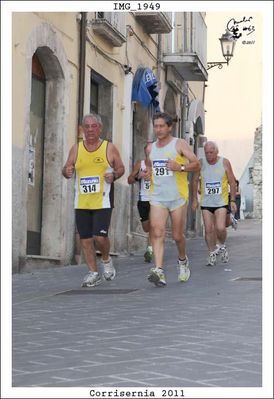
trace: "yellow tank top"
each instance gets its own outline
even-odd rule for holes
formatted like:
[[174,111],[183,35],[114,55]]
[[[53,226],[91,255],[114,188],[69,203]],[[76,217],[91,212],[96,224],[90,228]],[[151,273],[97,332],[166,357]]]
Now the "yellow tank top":
[[113,207],[113,185],[106,183],[104,177],[105,173],[114,171],[107,160],[107,148],[108,142],[103,140],[100,146],[96,151],[89,151],[84,147],[84,142],[80,142],[78,145],[78,152],[75,167],[76,174],[75,185],[75,209],[91,209],[89,210],[98,209],[109,208]]

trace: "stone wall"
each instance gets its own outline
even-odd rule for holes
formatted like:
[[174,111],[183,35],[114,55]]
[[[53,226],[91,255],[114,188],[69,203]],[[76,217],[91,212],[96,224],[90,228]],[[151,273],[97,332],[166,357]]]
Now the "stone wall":
[[253,217],[256,219],[262,219],[262,126],[256,128],[254,139],[254,157],[253,180],[253,191],[254,195],[253,204]]

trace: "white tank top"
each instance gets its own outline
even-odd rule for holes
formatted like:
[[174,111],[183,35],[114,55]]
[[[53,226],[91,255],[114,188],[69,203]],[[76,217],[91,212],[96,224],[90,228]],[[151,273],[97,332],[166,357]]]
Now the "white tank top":
[[[150,191],[150,181],[143,178],[139,180],[139,200],[142,201],[149,201],[150,199],[149,193]],[[146,169],[145,161],[143,160],[141,160],[140,172],[141,171],[145,171]]]
[[202,159],[201,173],[201,198],[200,202],[201,206],[208,207],[218,207],[228,205],[228,181],[225,169],[223,163],[223,159],[221,156],[214,165],[210,165],[206,160],[207,159]]
[[160,201],[173,201],[182,198],[188,201],[188,187],[187,172],[180,172],[168,170],[166,167],[166,163],[168,159],[174,160],[181,165],[185,165],[187,162],[187,158],[177,153],[176,146],[177,138],[173,138],[165,147],[157,147],[157,142],[153,143],[151,148],[150,157],[152,164],[152,177],[150,194],[151,200]]

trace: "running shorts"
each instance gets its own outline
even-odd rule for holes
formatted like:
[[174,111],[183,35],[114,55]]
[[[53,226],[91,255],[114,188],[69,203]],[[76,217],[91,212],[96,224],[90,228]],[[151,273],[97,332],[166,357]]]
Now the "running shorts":
[[112,208],[106,208],[102,209],[91,210],[81,209],[75,209],[76,221],[76,225],[81,239],[85,239],[90,238],[94,236],[100,236],[107,237],[111,219]]
[[140,221],[143,222],[149,220],[150,205],[149,201],[140,201],[140,200],[137,202],[137,206],[140,217]]

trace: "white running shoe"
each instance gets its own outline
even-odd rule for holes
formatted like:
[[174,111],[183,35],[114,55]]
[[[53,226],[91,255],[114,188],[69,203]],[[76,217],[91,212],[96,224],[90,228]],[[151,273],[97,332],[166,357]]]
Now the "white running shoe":
[[223,245],[220,247],[221,261],[224,263],[228,263],[229,259],[229,257],[227,249],[225,245]]
[[148,281],[155,284],[158,287],[162,287],[166,286],[166,280],[165,275],[163,269],[155,267],[150,269],[148,277]]
[[213,252],[217,255],[216,256],[220,254],[220,250],[221,246],[222,245],[216,244],[216,248]]
[[102,265],[104,270],[103,273],[104,278],[109,281],[114,279],[116,275],[116,271],[113,265],[112,259],[111,256],[108,262],[103,262],[102,260]]
[[101,277],[99,276],[98,272],[94,272],[90,271],[84,278],[84,279],[82,283],[82,287],[93,287],[98,285],[102,283]]
[[178,259],[177,263],[178,265],[178,281],[181,282],[185,282],[189,280],[190,276],[189,261],[187,257],[183,261]]
[[216,264],[216,259],[217,261],[216,255],[220,252],[216,252],[220,250],[219,249],[218,247],[215,251],[209,253],[209,255],[207,259],[207,263],[206,266],[215,266]]
[[231,225],[234,230],[236,231],[238,226],[238,222],[237,220],[231,212],[230,216],[232,225]]

